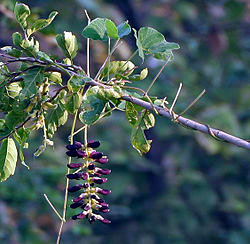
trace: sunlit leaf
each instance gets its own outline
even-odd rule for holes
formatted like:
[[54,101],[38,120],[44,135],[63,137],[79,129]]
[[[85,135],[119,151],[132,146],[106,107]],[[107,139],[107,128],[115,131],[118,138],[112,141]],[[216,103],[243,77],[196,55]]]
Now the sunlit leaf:
[[137,74],[129,77],[127,78],[131,81],[138,81],[142,80],[146,78],[148,74],[148,69],[147,68],[143,69],[140,73],[141,74]]
[[126,116],[129,123],[132,127],[135,126],[138,120],[137,115],[138,113],[135,108],[133,104],[132,103],[127,101],[126,104]]
[[28,6],[24,4],[20,3],[16,3],[14,10],[14,14],[18,22],[24,30],[27,26],[27,18],[30,14],[30,10]]
[[0,150],[0,180],[1,182],[5,181],[8,177],[14,174],[16,166],[17,158],[17,151],[14,140],[11,138],[7,138],[3,140],[2,143]]
[[82,101],[82,97],[80,93],[78,92],[79,93],[75,93],[69,94],[67,98],[66,99],[65,108],[66,108],[68,112],[72,114],[76,112],[76,111],[80,106]]
[[87,38],[89,38],[95,40],[105,40],[109,39],[107,37],[106,23],[106,19],[104,18],[97,18],[93,20],[92,20],[89,25],[84,28],[82,32],[82,35]]
[[51,12],[48,18],[49,19],[39,19],[34,21],[31,26],[27,29],[27,33],[28,37],[35,32],[44,28],[51,24],[51,23],[54,19],[58,13],[59,12],[54,11],[52,12]]
[[118,31],[117,27],[116,26],[113,21],[112,21],[108,19],[106,19],[105,26],[106,26],[107,34],[109,38],[117,40],[119,38]]

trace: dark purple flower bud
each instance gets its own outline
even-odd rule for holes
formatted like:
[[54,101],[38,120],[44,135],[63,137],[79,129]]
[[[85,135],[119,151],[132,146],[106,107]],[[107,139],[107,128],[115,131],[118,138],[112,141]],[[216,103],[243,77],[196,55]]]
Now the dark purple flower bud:
[[83,186],[85,188],[89,188],[89,184],[88,183],[84,183]]
[[105,202],[101,203],[98,203],[102,206],[107,207],[110,206]]
[[99,208],[99,212],[100,211],[104,213],[106,213],[110,211],[108,207],[107,206],[103,206]]
[[69,179],[75,179],[79,180],[82,176],[83,174],[80,172],[72,174],[68,174],[65,176]]
[[89,173],[84,172],[82,175],[82,179],[85,180],[87,180],[89,175],[87,174]]
[[70,208],[74,209],[80,207],[82,205],[83,205],[84,202],[82,201],[77,201],[79,202],[75,202],[70,205]]
[[89,156],[89,158],[96,159],[101,159],[103,155],[101,152],[99,152],[93,151]]
[[71,164],[67,164],[67,167],[71,169],[76,169],[81,167],[84,165],[81,163],[69,163]]
[[90,186],[93,187],[94,185],[94,183],[91,183]]
[[94,176],[101,177],[103,175],[99,173],[94,173],[93,177]]
[[87,147],[96,148],[100,146],[100,142],[98,141],[90,140],[87,145]]
[[77,184],[79,185],[72,186],[68,188],[68,191],[71,192],[75,192],[79,190],[83,187],[83,184]]
[[107,182],[108,179],[106,178],[93,177],[92,179],[94,183],[98,184],[102,184]]
[[96,172],[104,175],[107,175],[111,173],[111,170],[110,169],[106,169],[96,168]]
[[76,150],[81,148],[82,146],[83,145],[79,142],[74,142],[74,144],[68,145],[65,147],[69,150]]
[[[105,203],[105,200],[104,200],[100,198],[96,200],[100,203]],[[99,189],[100,189],[100,188],[99,187]]]
[[78,215],[75,215],[70,218],[73,220],[74,220],[78,219]]
[[78,156],[77,151],[73,150],[71,151],[67,151],[66,154],[70,157],[74,157]]
[[105,224],[110,224],[112,222],[109,220],[104,218],[99,220],[101,221],[101,222]]
[[91,170],[95,169],[95,165],[92,163],[90,163],[88,167],[89,170]]
[[78,196],[79,197],[75,197],[73,200],[73,202],[78,202],[82,200],[83,200],[84,197]]
[[102,189],[98,187],[96,188],[96,192],[102,194],[103,195],[107,195],[111,193],[111,191],[107,189]]
[[94,161],[99,163],[103,164],[106,164],[108,162],[108,158],[101,158]]
[[96,217],[93,215],[91,215],[89,219],[88,219],[90,224],[94,222],[95,220],[96,222]]
[[77,150],[77,154],[78,158],[85,158],[87,156],[86,152],[79,150]]

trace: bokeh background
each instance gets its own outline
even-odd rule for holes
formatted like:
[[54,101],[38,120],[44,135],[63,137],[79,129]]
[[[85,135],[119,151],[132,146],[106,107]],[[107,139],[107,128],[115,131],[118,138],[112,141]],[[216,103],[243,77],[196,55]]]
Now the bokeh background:
[[[85,221],[68,221],[65,226],[62,240],[63,244],[73,243],[104,244],[108,243],[133,244],[164,244],[205,243],[249,244],[250,240],[250,156],[248,151],[215,140],[198,132],[183,128],[162,117],[157,117],[156,127],[147,132],[147,136],[153,140],[151,151],[142,158],[130,145],[129,138],[130,129],[123,113],[117,112],[89,130],[89,138],[101,140],[101,150],[109,156],[112,172],[106,185],[113,193],[105,198],[111,205],[111,212],[107,215],[112,221],[111,225],[96,223],[90,225]],[[136,30],[143,26],[151,26],[164,34],[167,40],[179,43],[182,48],[176,52],[175,60],[168,65],[151,91],[151,95],[166,97],[169,102],[173,101],[180,81],[184,86],[174,111],[180,112],[205,88],[207,92],[197,104],[185,114],[189,118],[197,120],[246,139],[250,138],[250,2],[246,0],[192,0],[67,0],[38,0],[34,1],[22,1],[30,6],[34,12],[46,17],[51,10],[59,11],[53,25],[37,36],[41,41],[41,50],[62,56],[61,51],[55,48],[54,34],[68,30],[77,35],[81,48],[75,63],[85,66],[86,53],[84,49],[86,42],[80,34],[87,22],[83,10],[87,9],[92,19],[96,17],[108,17],[118,24],[127,19]],[[70,129],[70,122],[55,136],[55,149],[49,149],[36,160],[32,154],[41,142],[41,134],[37,131],[30,142],[30,149],[25,152],[26,162],[30,167],[30,171],[19,163],[15,175],[0,185],[0,244],[32,244],[55,243],[60,222],[43,197],[44,192],[59,210],[62,210],[66,160],[65,147]],[[20,30],[11,15],[15,0],[0,0],[0,46],[11,45],[11,33]],[[91,72],[93,76],[107,55],[107,50],[104,44],[95,41],[91,54]],[[162,63],[148,57],[142,66],[139,59],[132,60],[142,68],[148,66],[150,74],[148,78],[138,85],[145,89],[161,67]],[[116,53],[115,58],[126,59],[136,46],[132,34]],[[69,209],[68,218],[76,212]],[[76,138],[81,141],[82,135]]]

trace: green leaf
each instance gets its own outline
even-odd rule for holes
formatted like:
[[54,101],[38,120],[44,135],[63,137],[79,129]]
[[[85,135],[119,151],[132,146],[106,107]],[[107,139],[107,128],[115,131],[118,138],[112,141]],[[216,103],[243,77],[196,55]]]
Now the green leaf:
[[8,55],[19,58],[22,54],[22,51],[17,49],[10,46],[6,46],[0,49],[6,52],[7,52]]
[[105,24],[106,28],[108,37],[112,39],[116,39],[115,40],[119,39],[118,30],[116,26],[113,21],[112,21],[108,19],[107,18]]
[[142,80],[146,78],[148,74],[148,69],[147,68],[143,69],[140,73],[141,74],[137,74],[129,77],[127,78],[131,81],[138,81]]
[[136,29],[133,28],[134,34],[134,36],[136,40],[136,44],[138,48],[139,54],[139,55],[142,59],[144,62],[144,54],[143,50],[142,45],[137,35],[137,33]]
[[138,112],[136,110],[134,106],[131,102],[126,101],[126,105],[125,110],[127,119],[131,127],[134,127],[136,124],[138,120],[137,116]]
[[22,39],[22,35],[18,32],[16,32],[12,34],[12,40],[14,45],[18,47],[22,47],[19,45],[21,45]]
[[21,92],[20,99],[21,97],[21,100],[25,99],[26,97],[30,97],[35,94],[36,94],[37,90],[37,86],[35,85],[43,83],[44,77],[44,69],[41,67],[36,67],[32,69],[30,69],[28,70],[23,77],[24,81],[24,87]]
[[17,124],[21,123],[26,119],[27,113],[23,111],[24,112],[20,111],[12,111],[8,113],[6,117],[6,124],[10,130],[13,130]]
[[27,29],[27,33],[28,37],[35,32],[44,28],[51,24],[51,23],[54,19],[58,13],[57,11],[52,11],[54,12],[51,12],[48,19],[40,19],[33,21],[32,25]]
[[80,106],[82,101],[82,97],[80,93],[72,93],[74,94],[69,94],[67,98],[66,97],[66,101],[65,108],[66,108],[68,112],[72,114],[76,112],[76,111]]
[[147,153],[150,149],[152,140],[147,140],[145,136],[144,132],[140,126],[138,126],[133,128],[132,127],[131,142],[133,146],[139,153],[141,156],[143,153]]
[[144,51],[146,55],[147,54],[153,54],[155,58],[166,60],[169,56],[173,57],[172,50],[180,48],[178,47],[180,46],[176,43],[170,43],[166,41],[164,36],[161,33],[154,29],[150,27],[143,27],[139,29],[138,36],[137,36],[136,32],[134,29],[135,34],[136,42],[139,52],[139,56],[144,60]]
[[82,32],[82,34],[84,37],[89,38],[95,40],[99,40],[103,41],[108,39],[107,37],[106,20],[108,19],[104,18],[97,18],[93,20],[92,20],[89,25],[84,28]]
[[16,3],[14,10],[14,14],[18,22],[21,26],[24,31],[27,27],[27,18],[30,14],[31,13],[29,7],[27,5],[20,3]]
[[21,128],[17,131],[14,133],[14,137],[17,142],[18,142],[19,146],[19,156],[21,161],[21,165],[22,164],[29,169],[29,168],[24,161],[24,158],[23,149],[26,148],[26,144],[27,144],[26,142],[30,134],[30,130],[23,127]]
[[21,44],[20,45],[25,51],[28,56],[31,56],[36,57],[38,52],[39,52],[39,42],[32,37],[33,38],[27,39],[22,40]]
[[49,114],[47,114],[45,119],[46,123],[47,130],[49,138],[50,137],[52,137],[55,132],[56,132],[57,128],[66,123],[68,118],[68,113],[66,109],[65,108],[64,100],[62,99],[54,102],[58,105],[56,109],[52,110]]
[[[73,76],[69,81],[70,86],[71,86],[73,91],[76,92],[81,88],[82,88],[85,83],[85,80],[82,78],[78,76]],[[87,79],[91,79],[92,78],[86,77]]]
[[78,45],[76,37],[70,32],[68,32],[64,31],[64,35],[60,34],[57,35],[56,38],[58,44],[62,50],[65,55],[66,56],[71,59],[72,59],[76,56],[78,49]]
[[[155,119],[153,115],[153,114],[148,111],[143,111],[138,119],[134,125],[133,123],[131,137],[131,142],[133,146],[139,153],[140,154],[147,153],[150,149],[152,140],[147,140],[145,134],[144,135],[144,130],[152,128],[155,124]],[[134,114],[136,113],[134,112],[133,112]]]
[[83,100],[82,106],[81,106],[83,110],[79,115],[79,118],[82,123],[85,124],[91,125],[93,123],[99,118],[105,107],[106,101],[103,100],[98,98],[97,92],[96,89],[93,89],[94,87],[90,89],[89,89]]
[[46,74],[45,74],[48,79],[53,82],[57,84],[62,84],[62,78],[61,73],[57,72],[50,72]]
[[11,138],[7,138],[3,140],[0,150],[0,180],[1,182],[5,181],[8,177],[14,174],[16,166],[17,158],[17,151],[14,140]]
[[125,22],[121,23],[118,27],[117,25],[118,33],[119,37],[122,38],[127,35],[129,35],[131,31],[131,27],[130,26],[127,22]]
[[45,52],[39,51],[37,53],[37,58],[38,58],[43,61],[52,62],[53,62],[49,55],[48,56]]

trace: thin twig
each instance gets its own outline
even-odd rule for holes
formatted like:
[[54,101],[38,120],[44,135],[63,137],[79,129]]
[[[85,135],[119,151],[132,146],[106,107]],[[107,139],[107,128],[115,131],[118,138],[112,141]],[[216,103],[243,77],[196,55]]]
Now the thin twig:
[[154,84],[157,79],[160,75],[170,60],[170,56],[161,68],[160,70],[154,78],[153,80],[146,91],[146,94],[148,94],[148,93]]
[[[86,59],[87,63],[87,76],[90,77],[90,40],[91,39],[87,38],[87,61]],[[88,21],[88,25],[90,24],[91,20],[86,9],[84,11],[87,19]]]
[[44,197],[50,206],[62,222],[63,221],[65,220],[60,216],[60,215],[56,209],[48,198],[46,194],[43,194]]
[[[57,240],[57,244],[61,243],[60,242],[61,237],[62,233],[63,226],[66,221],[66,214],[67,206],[68,194],[69,180],[67,177],[66,181],[65,192],[64,200],[63,215],[61,223],[58,234]],[[73,135],[75,128],[77,117],[78,111],[76,111],[75,114],[71,130],[70,143],[73,144]],[[68,164],[70,164],[72,160],[71,156],[70,158],[69,156]],[[68,175],[70,173],[70,169],[68,167],[67,172]]]
[[195,99],[195,100],[192,101],[182,112],[178,115],[176,119],[181,116],[191,108],[204,94],[206,92],[205,88]]
[[94,79],[95,80],[98,78],[101,72],[105,66],[109,58],[109,56],[111,56],[114,52],[122,43],[121,41],[120,43],[120,39],[118,39],[115,44],[110,53],[106,58],[104,62],[98,71]]
[[[175,105],[179,96],[182,86],[182,83],[180,83],[179,87],[174,100],[169,110],[169,113],[173,115],[174,116],[176,115],[172,112]],[[176,119],[174,118],[173,118],[174,120]]]

